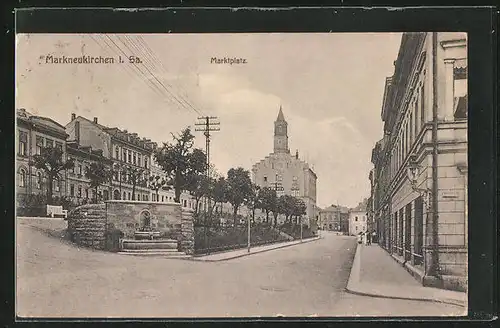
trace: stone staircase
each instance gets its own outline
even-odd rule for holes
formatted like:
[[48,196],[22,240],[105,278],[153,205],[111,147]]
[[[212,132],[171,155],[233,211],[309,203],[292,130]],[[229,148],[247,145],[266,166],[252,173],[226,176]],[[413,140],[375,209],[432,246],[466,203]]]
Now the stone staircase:
[[135,240],[132,239],[128,240],[122,240],[122,246],[120,251],[118,254],[138,256],[150,256],[166,258],[189,258],[192,257],[178,250],[178,244],[177,240],[169,239],[140,240]]

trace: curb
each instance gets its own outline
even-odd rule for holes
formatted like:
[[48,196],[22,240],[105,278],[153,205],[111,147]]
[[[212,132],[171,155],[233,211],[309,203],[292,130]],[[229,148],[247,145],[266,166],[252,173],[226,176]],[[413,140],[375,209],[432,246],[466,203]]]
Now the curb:
[[366,292],[353,287],[354,284],[359,283],[360,269],[360,255],[361,249],[360,244],[357,244],[356,252],[347,285],[345,288],[345,291],[351,294],[362,296],[365,296],[377,298],[394,299],[415,301],[432,302],[444,304],[448,304],[460,307],[465,307],[465,303],[459,301],[451,300],[443,300],[431,298],[425,298],[409,297],[390,295],[378,293]]
[[207,262],[220,262],[234,259],[252,255],[266,252],[274,250],[303,244],[308,243],[322,239],[322,237],[316,237],[308,240],[303,240],[302,243],[300,242],[295,243],[286,245],[283,245],[268,249],[246,253],[230,257],[216,260],[204,259],[197,259],[193,257],[194,258],[187,259],[192,261]]

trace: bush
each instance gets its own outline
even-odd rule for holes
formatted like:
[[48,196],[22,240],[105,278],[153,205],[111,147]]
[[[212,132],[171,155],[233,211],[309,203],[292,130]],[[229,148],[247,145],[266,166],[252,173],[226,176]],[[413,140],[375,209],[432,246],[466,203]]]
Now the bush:
[[[195,227],[195,253],[206,253],[208,248],[212,252],[234,249],[243,248],[247,247],[247,231],[246,227],[229,228],[213,227],[206,230],[207,236],[205,241],[205,227]],[[264,225],[254,225],[251,229],[251,244],[256,245],[279,242],[284,241],[288,241],[286,237],[281,236],[279,232]]]

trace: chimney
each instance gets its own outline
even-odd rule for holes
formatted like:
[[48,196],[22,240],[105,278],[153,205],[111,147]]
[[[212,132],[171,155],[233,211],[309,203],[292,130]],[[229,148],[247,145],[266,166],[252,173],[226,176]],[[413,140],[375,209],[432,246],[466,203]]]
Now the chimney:
[[78,145],[80,144],[80,122],[78,121],[76,122],[75,123],[75,139]]
[[76,115],[77,114],[73,113],[71,115],[71,121],[75,120],[76,119]]
[[98,123],[98,119],[99,118],[95,117],[94,116],[93,121],[96,125]]

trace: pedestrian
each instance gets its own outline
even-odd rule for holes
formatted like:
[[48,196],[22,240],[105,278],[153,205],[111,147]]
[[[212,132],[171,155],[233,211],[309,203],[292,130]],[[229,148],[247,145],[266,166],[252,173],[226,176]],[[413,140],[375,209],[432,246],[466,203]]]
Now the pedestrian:
[[366,235],[367,233],[367,245],[371,245],[372,240],[371,237],[371,233],[367,232]]
[[363,234],[364,233],[360,232],[357,237],[357,241],[359,245],[360,244],[362,243]]
[[363,243],[365,246],[369,244],[368,243],[367,234],[365,233],[363,233]]
[[372,242],[377,242],[376,239],[376,233],[374,230],[372,233]]

